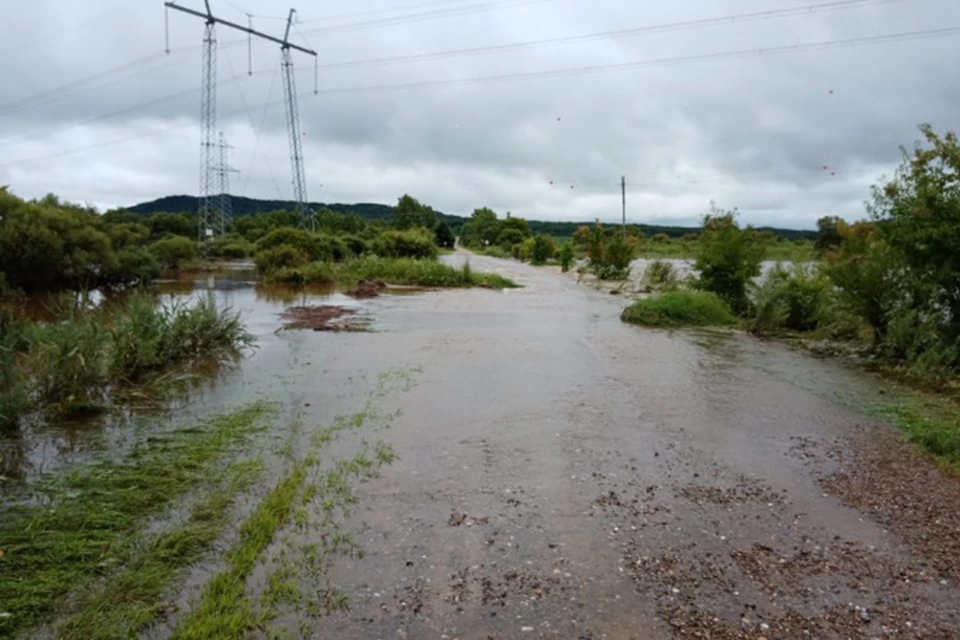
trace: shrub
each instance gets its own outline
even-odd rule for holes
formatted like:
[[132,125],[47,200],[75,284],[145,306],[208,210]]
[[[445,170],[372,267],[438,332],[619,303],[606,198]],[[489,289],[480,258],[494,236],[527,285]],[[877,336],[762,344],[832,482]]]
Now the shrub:
[[452,229],[448,223],[444,220],[439,220],[436,225],[435,230],[435,241],[437,245],[442,248],[451,249],[455,248],[456,238]]
[[182,236],[169,235],[157,241],[148,248],[150,252],[163,268],[177,270],[187,262],[196,259],[198,255],[198,249],[195,241]]
[[24,378],[18,370],[18,357],[24,346],[25,336],[25,323],[0,309],[0,432],[7,430],[16,426],[27,405],[27,391]]
[[295,248],[310,260],[329,259],[329,255],[325,255],[322,249],[316,241],[316,236],[304,230],[288,226],[284,226],[272,230],[256,242],[257,253],[279,246],[284,245]]
[[436,257],[438,252],[433,236],[426,229],[410,229],[408,230],[389,230],[380,235],[372,244],[373,251],[377,256],[392,258],[421,258],[432,259]]
[[261,250],[255,255],[255,263],[258,271],[262,274],[267,274],[280,269],[301,267],[309,262],[308,256],[298,248],[294,246],[281,244]]
[[710,326],[727,326],[735,323],[736,319],[726,302],[714,293],[705,291],[676,290],[658,294],[638,301],[625,309],[620,316],[622,320],[630,323],[653,327]]
[[670,286],[675,284],[677,280],[677,274],[673,264],[664,260],[657,259],[649,263],[646,268],[644,274],[644,281],[651,286]]
[[205,248],[209,255],[213,257],[228,259],[242,259],[253,255],[256,250],[254,244],[239,234],[228,234],[216,238],[206,243]]
[[484,255],[496,258],[506,259],[512,257],[512,254],[500,246],[498,245],[492,245],[487,247],[480,252]]
[[598,278],[602,280],[624,280],[630,276],[630,264],[633,259],[636,247],[634,238],[624,238],[622,234],[616,233],[610,238],[604,240],[601,244],[601,256],[599,261],[595,263],[593,269]]
[[342,236],[342,240],[353,256],[361,256],[365,254],[369,251],[369,243],[363,238],[357,235],[351,235]]
[[574,250],[571,241],[566,241],[561,247],[559,253],[559,259],[562,272],[568,272],[574,260]]
[[700,274],[698,287],[715,293],[725,300],[736,313],[742,314],[748,311],[749,301],[747,294],[748,283],[760,274],[760,266],[764,253],[763,245],[755,240],[751,229],[741,230],[735,221],[736,211],[724,212],[714,206],[704,219],[699,251],[695,265]]
[[532,264],[536,265],[540,265],[544,264],[556,254],[556,245],[552,237],[543,235],[538,235],[533,238],[533,244],[530,259]]
[[817,269],[796,264],[791,271],[778,265],[768,273],[762,285],[758,288],[753,304],[753,314],[749,324],[749,331],[759,335],[765,335],[783,329],[798,331],[811,331],[820,327],[830,306],[831,284]]

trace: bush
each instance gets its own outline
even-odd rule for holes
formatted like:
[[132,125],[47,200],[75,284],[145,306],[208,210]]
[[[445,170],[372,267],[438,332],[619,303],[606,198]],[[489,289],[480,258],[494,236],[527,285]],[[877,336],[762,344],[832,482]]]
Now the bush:
[[424,229],[410,229],[408,230],[389,230],[380,235],[372,244],[373,252],[380,257],[395,258],[424,258],[431,259],[436,258],[438,251],[432,234]]
[[505,259],[511,258],[512,254],[500,246],[498,245],[492,245],[480,251],[483,255],[496,258]]
[[713,206],[710,214],[705,217],[701,234],[700,247],[695,266],[699,273],[699,287],[706,291],[714,292],[726,301],[737,314],[745,314],[750,306],[747,291],[749,283],[760,274],[760,266],[764,253],[764,246],[754,238],[752,229],[741,230],[735,221],[736,211],[726,213]]
[[677,273],[673,264],[664,260],[657,259],[648,264],[644,273],[644,281],[651,286],[671,286],[677,283]]
[[254,255],[256,249],[254,244],[239,234],[228,234],[216,238],[210,241],[205,244],[205,250],[210,256],[225,259],[242,259]]
[[784,329],[796,331],[811,331],[819,328],[825,319],[826,313],[829,308],[832,285],[817,269],[796,264],[791,271],[778,265],[768,273],[762,285],[758,288],[753,304],[754,312],[749,324],[749,330],[758,335],[766,335]]
[[566,241],[561,247],[559,254],[559,259],[562,272],[568,272],[574,260],[574,250],[571,241]]
[[369,251],[369,243],[363,238],[357,235],[347,235],[342,237],[342,240],[353,256],[359,257],[365,254]]
[[271,231],[256,243],[257,253],[282,245],[294,247],[310,260],[326,260],[341,261],[347,258],[351,253],[346,243],[338,237],[326,234],[314,233],[291,227],[281,227]]
[[27,405],[28,400],[25,380],[18,370],[18,358],[24,346],[25,338],[25,323],[0,309],[0,433],[16,426]]
[[176,270],[189,261],[194,260],[198,257],[198,249],[195,241],[181,236],[169,235],[148,247],[151,254],[163,268]]
[[601,245],[601,256],[599,261],[594,264],[594,272],[600,280],[624,280],[628,278],[631,270],[630,266],[635,254],[636,245],[633,239],[624,238],[621,233],[614,233],[612,237],[603,241]]
[[297,247],[289,245],[281,244],[261,250],[257,253],[254,260],[259,273],[266,274],[282,269],[301,267],[309,262],[309,257]]
[[439,220],[435,228],[435,241],[438,247],[449,249],[455,248],[456,238],[452,229],[448,223],[444,220]]
[[734,324],[736,319],[726,302],[712,292],[683,290],[676,290],[658,294],[638,301],[625,309],[620,316],[623,321],[644,326],[669,328],[687,326],[725,326]]
[[556,245],[552,237],[543,235],[538,235],[533,238],[533,244],[530,259],[532,264],[536,265],[540,265],[544,264],[556,254]]

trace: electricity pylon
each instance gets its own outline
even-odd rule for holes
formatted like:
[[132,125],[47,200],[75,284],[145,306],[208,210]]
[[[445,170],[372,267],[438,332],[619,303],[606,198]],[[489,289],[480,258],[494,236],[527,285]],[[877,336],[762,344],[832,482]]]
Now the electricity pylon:
[[232,206],[229,183],[229,174],[240,172],[229,165],[228,150],[233,147],[228,144],[222,131],[220,132],[218,144],[219,156],[219,162],[216,168],[216,173],[218,177],[218,199],[217,206],[219,233],[226,233],[229,222],[232,218]]
[[307,212],[305,185],[291,51],[295,50],[317,57],[316,52],[289,42],[289,32],[295,10],[291,9],[284,38],[280,39],[255,30],[249,26],[244,26],[213,16],[208,0],[204,0],[206,13],[183,7],[169,1],[164,3],[166,8],[173,9],[204,19],[205,27],[201,81],[201,157],[200,180],[199,229],[200,240],[213,235],[218,227],[222,230],[224,225],[216,220],[218,213],[214,190],[217,167],[214,158],[216,144],[215,140],[216,120],[216,42],[214,26],[219,24],[280,44],[282,49],[284,69],[288,127],[294,170],[294,194],[302,221],[308,224],[312,217],[312,213]]
[[301,225],[313,230],[315,226],[315,217],[307,203],[306,184],[303,164],[302,147],[294,69],[291,51],[291,46],[288,41],[291,23],[295,14],[295,9],[290,9],[285,33],[281,51],[281,65],[283,70],[285,106],[291,159],[292,179],[296,211],[300,219]]

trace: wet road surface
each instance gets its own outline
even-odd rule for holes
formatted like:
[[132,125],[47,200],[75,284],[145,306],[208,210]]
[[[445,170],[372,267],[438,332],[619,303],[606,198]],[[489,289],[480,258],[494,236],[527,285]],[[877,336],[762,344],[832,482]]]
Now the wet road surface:
[[[373,638],[505,639],[520,638],[634,639],[671,638],[960,638],[960,485],[901,443],[891,428],[868,417],[863,409],[891,399],[891,391],[870,376],[736,333],[655,331],[624,325],[617,316],[627,301],[576,284],[574,275],[471,255],[473,269],[497,271],[525,285],[516,291],[448,290],[354,300],[338,294],[294,294],[241,283],[215,287],[219,301],[239,309],[261,345],[244,363],[193,390],[179,413],[182,422],[262,396],[279,401],[305,425],[324,424],[357,410],[382,372],[408,372],[410,389],[378,398],[378,410],[392,417],[381,431],[336,443],[323,456],[349,456],[365,438],[383,438],[398,458],[356,489],[358,503],[326,529],[287,526],[247,584],[251,599],[264,606],[263,592],[280,563],[290,561],[306,594],[277,609],[258,637]],[[96,437],[37,436],[19,449],[26,478],[105,448],[122,449],[127,426],[109,426]],[[355,307],[372,331],[357,333],[278,331],[284,307],[322,303]],[[319,576],[307,577],[304,548],[331,540],[332,528],[350,535],[357,548],[325,559]],[[220,564],[215,558],[192,571],[175,596],[173,609],[186,613]],[[280,429],[264,449],[279,474],[290,451],[301,451],[302,436]],[[146,637],[168,637],[181,615],[174,613]],[[319,611],[304,602],[327,602]]]
[[[401,412],[386,436],[400,458],[361,489],[361,506],[344,526],[356,533],[364,557],[339,559],[327,570],[326,581],[349,595],[349,607],[308,625],[292,614],[285,622],[290,633],[329,638],[701,638],[960,637],[957,545],[938,552],[931,537],[960,538],[956,515],[958,485],[900,443],[890,429],[853,408],[877,403],[880,386],[867,376],[737,334],[651,331],[625,325],[617,317],[625,301],[577,286],[572,278],[514,263],[471,257],[474,268],[498,270],[526,285],[514,291],[444,291],[419,296],[378,298],[368,306],[375,333],[307,336],[340,344],[328,353],[318,385],[333,371],[341,378],[398,366],[416,369],[416,386],[390,403]],[[890,483],[892,494],[872,505],[863,478]],[[898,464],[901,472],[870,472]]]

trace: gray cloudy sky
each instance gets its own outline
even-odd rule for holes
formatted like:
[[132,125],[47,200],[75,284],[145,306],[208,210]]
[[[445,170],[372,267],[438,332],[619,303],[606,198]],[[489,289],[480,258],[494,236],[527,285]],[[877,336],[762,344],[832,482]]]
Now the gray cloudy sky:
[[[955,0],[867,0],[825,10],[651,32],[639,28],[812,6],[814,0],[414,0],[295,1],[300,17],[292,39],[319,51],[319,95],[313,95],[313,61],[297,55],[297,76],[309,198],[318,202],[392,202],[405,191],[447,213],[465,214],[482,205],[530,218],[557,220],[619,219],[621,174],[627,175],[628,218],[638,222],[695,224],[714,199],[722,208],[739,207],[744,222],[810,228],[821,215],[861,216],[870,185],[899,163],[899,145],[913,145],[920,121],[955,131],[960,110],[960,78],[954,68],[960,49],[960,31],[866,45],[758,53],[735,57],[717,55],[960,26],[960,3]],[[0,179],[24,198],[53,193],[106,208],[182,193],[196,194],[198,183],[201,19],[170,11],[170,56],[164,55],[164,13],[161,0],[5,1],[0,54]],[[247,77],[246,35],[219,27],[218,126],[232,143],[232,193],[253,197],[290,199],[290,169],[276,45],[253,43],[253,77]],[[264,0],[210,0],[215,15],[242,22],[252,13],[255,27],[280,36],[288,4]],[[178,0],[184,6],[201,9],[203,0]],[[565,41],[532,46],[528,43],[567,37]],[[426,55],[480,48],[470,54]],[[586,67],[576,73],[548,73]]]

